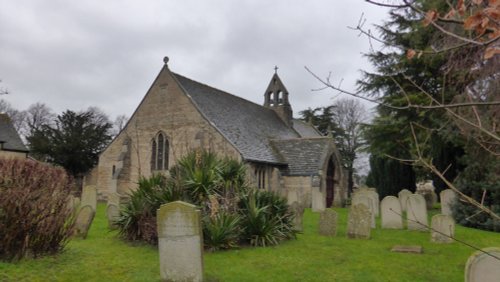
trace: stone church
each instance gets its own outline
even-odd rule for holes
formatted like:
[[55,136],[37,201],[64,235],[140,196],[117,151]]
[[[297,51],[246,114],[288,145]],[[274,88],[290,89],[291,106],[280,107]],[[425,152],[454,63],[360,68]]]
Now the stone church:
[[101,153],[96,173],[98,191],[104,198],[115,193],[123,195],[135,188],[139,175],[146,176],[160,172],[165,172],[189,151],[201,148],[242,161],[246,164],[249,181],[256,188],[274,191],[288,198],[289,202],[300,201],[314,210],[320,210],[333,205],[340,207],[347,195],[346,177],[341,165],[339,155],[331,137],[323,137],[312,125],[293,118],[292,108],[289,101],[289,93],[276,71],[264,93],[263,106],[254,103],[170,71],[167,57],[163,67],[125,127],[105,150]]

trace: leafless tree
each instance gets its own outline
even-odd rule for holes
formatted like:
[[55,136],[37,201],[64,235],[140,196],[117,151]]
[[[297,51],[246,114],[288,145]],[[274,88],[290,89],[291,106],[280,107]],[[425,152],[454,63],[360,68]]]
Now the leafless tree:
[[51,125],[56,116],[48,106],[43,103],[37,102],[39,103],[32,104],[25,112],[25,116],[23,132],[26,134],[30,134],[36,130],[40,130],[43,125]]

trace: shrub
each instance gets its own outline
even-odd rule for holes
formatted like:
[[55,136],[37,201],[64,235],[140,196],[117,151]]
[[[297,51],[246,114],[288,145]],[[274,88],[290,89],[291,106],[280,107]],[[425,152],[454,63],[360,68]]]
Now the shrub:
[[293,228],[293,215],[289,210],[285,199],[271,192],[256,190],[251,190],[240,199],[241,216],[242,214],[241,226],[243,230],[244,240],[254,246],[278,245],[280,241],[288,239],[295,238],[296,232]]
[[151,244],[157,244],[156,215],[157,209],[163,204],[169,202],[178,200],[182,198],[182,194],[178,191],[177,187],[164,176],[160,174],[156,174],[149,178],[141,177],[138,183],[138,189],[132,192],[128,202],[123,205],[116,223],[118,227],[120,235],[124,238],[131,241],[141,240]]
[[74,214],[67,206],[71,184],[71,180],[63,169],[25,159],[0,159],[0,258],[10,261],[29,256],[37,257],[47,254],[54,254],[62,250],[71,235],[74,219]]
[[213,216],[205,215],[203,219],[203,234],[204,244],[206,248],[212,251],[223,249],[237,248],[241,232],[239,222],[240,224],[240,215],[226,211],[221,211]]

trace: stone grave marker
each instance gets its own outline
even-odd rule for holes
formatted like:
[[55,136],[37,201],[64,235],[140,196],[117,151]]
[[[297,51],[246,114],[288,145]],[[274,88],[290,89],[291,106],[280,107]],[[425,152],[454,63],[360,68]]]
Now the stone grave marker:
[[80,200],[79,198],[72,195],[70,195],[68,196],[67,205],[67,209],[72,212],[76,212],[79,208],[80,204]]
[[80,237],[84,239],[87,237],[88,231],[90,227],[95,215],[95,211],[91,206],[87,205],[80,208],[76,218],[74,228],[74,232],[75,236]]
[[374,205],[372,200],[373,199],[369,197],[362,193],[357,193],[359,194],[355,194],[352,199],[351,206],[353,206],[359,204],[363,204],[368,207],[371,214],[371,228],[375,228],[376,226],[375,216],[374,209]]
[[398,193],[398,197],[401,205],[402,211],[407,211],[406,207],[406,203],[407,203],[408,196],[413,194],[412,192],[406,189],[403,189]]
[[437,243],[451,243],[455,240],[449,237],[454,237],[455,227],[455,223],[452,217],[448,215],[439,214],[433,216],[431,220],[431,241]]
[[96,210],[97,200],[97,192],[96,187],[92,185],[88,185],[88,186],[83,187],[82,191],[81,200],[81,205],[82,207],[88,205],[95,211]]
[[396,245],[391,249],[391,252],[410,253],[421,254],[423,253],[423,247],[418,245],[404,246],[406,245]]
[[427,231],[428,224],[427,213],[426,202],[423,196],[419,194],[413,194],[408,197],[407,202],[407,225],[409,230]]
[[294,215],[294,219],[293,224],[294,222],[294,229],[298,231],[303,231],[303,218],[304,210],[305,210],[303,205],[296,201],[290,205],[290,209],[293,213]]
[[374,214],[375,217],[378,217],[380,214],[380,208],[379,203],[380,201],[379,196],[375,189],[376,188],[360,188],[354,193],[353,198],[359,196],[365,196],[371,199],[372,205],[373,206],[369,207]]
[[457,197],[455,192],[454,191],[450,189],[446,189],[446,190],[441,191],[440,195],[441,207],[441,213],[445,215],[452,215],[452,212],[451,207]]
[[382,228],[387,229],[403,229],[402,211],[400,202],[398,198],[394,196],[386,196],[381,203],[381,224]]
[[371,212],[365,204],[361,203],[360,204],[352,205],[349,210],[348,219],[347,234],[348,238],[354,238],[369,239],[371,235],[371,224],[372,216]]
[[107,203],[106,214],[108,221],[108,227],[111,229],[115,229],[117,228],[116,221],[119,216],[120,212],[120,195],[116,193],[112,193],[108,195],[108,199]]
[[[500,258],[500,248],[496,247],[492,247],[483,249],[481,250],[485,252],[476,251],[467,261],[465,269],[465,282],[496,282],[500,281],[500,260],[496,258]],[[493,257],[485,253],[486,252],[494,256]]]
[[319,189],[319,187],[312,187],[311,197],[312,199],[312,211],[315,212],[321,212],[325,210],[326,208],[326,199],[322,192]]
[[330,209],[325,209],[324,211],[320,213],[319,226],[319,233],[320,235],[329,236],[334,236],[336,235],[337,227],[337,214],[334,210]]
[[157,219],[158,241],[160,264],[160,274],[163,281],[203,281],[203,241],[200,211],[193,205],[179,201],[163,204],[157,211]]

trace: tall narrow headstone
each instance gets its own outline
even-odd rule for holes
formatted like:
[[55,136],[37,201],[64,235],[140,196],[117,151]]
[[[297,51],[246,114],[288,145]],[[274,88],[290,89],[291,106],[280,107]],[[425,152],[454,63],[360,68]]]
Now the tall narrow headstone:
[[441,213],[445,215],[452,215],[452,211],[451,207],[452,205],[456,200],[456,194],[453,190],[449,189],[448,189],[441,191],[440,195],[441,207]]
[[118,219],[120,212],[120,197],[117,193],[113,193],[108,195],[108,200],[106,210],[106,214],[108,221],[108,227],[111,229],[115,229],[117,228],[116,221]]
[[426,203],[424,197],[419,194],[413,194],[408,197],[407,202],[407,225],[409,230],[413,230],[426,231],[428,230],[428,224]]
[[319,187],[312,187],[311,198],[312,196],[312,211],[315,212],[321,212],[325,210],[326,206],[326,199],[322,192],[319,189]]
[[403,227],[402,211],[400,202],[398,198],[394,196],[386,196],[381,203],[381,222],[382,228],[389,229],[402,229]]
[[334,236],[336,235],[337,227],[337,214],[334,210],[330,209],[325,209],[324,211],[320,213],[319,226],[319,233],[320,235],[329,236]]
[[364,204],[360,203],[361,204],[352,205],[350,208],[348,218],[347,234],[348,238],[354,238],[369,239],[371,234],[371,224],[372,214],[368,207]]
[[401,205],[402,211],[407,211],[406,207],[406,203],[407,203],[408,196],[413,194],[412,192],[406,189],[403,189],[398,193],[398,197]]
[[455,222],[451,216],[447,215],[438,214],[433,216],[431,220],[431,241],[437,243],[452,243],[454,240],[451,238],[454,237],[455,227]]
[[163,204],[157,211],[157,223],[160,264],[160,274],[163,281],[203,281],[203,242],[200,212],[195,206],[181,201]]
[[353,206],[359,204],[363,204],[368,207],[371,214],[371,227],[374,228],[376,227],[375,214],[373,200],[365,194],[363,193],[357,193],[353,196],[351,204]]
[[303,231],[303,218],[304,210],[305,210],[303,205],[296,201],[290,205],[290,209],[294,215],[294,222],[293,220],[294,225],[294,229],[298,231]]
[[500,281],[500,260],[497,258],[500,258],[500,248],[496,247],[487,248],[481,250],[484,252],[476,251],[467,261],[465,269],[465,282],[496,282]]
[[75,236],[80,237],[84,239],[86,238],[92,222],[94,218],[95,214],[95,211],[91,206],[87,205],[86,206],[82,206],[79,210],[79,211],[75,220],[74,231]]
[[89,186],[84,186],[82,190],[81,201],[81,207],[89,205],[88,206],[92,207],[93,210],[96,211],[97,201],[97,192],[96,187],[92,185],[87,185]]

